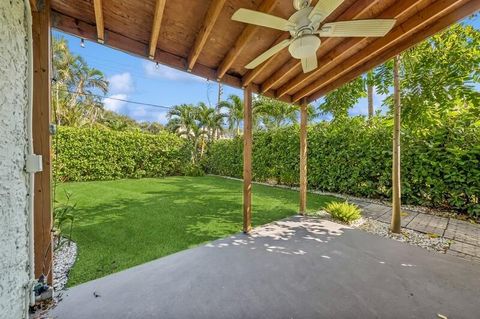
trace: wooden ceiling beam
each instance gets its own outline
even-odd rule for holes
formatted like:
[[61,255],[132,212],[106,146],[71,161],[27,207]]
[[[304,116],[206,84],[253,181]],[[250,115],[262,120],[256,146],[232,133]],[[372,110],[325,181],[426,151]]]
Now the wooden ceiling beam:
[[166,0],[157,0],[156,3],[154,17],[151,34],[149,49],[149,54],[148,56],[151,60],[155,59],[155,55],[157,47],[158,40],[160,32],[161,24],[163,17],[164,10],[165,8]]
[[[236,59],[242,51],[246,46],[255,33],[260,27],[255,26],[248,23],[233,46],[229,51],[220,64],[217,75],[217,79],[221,79],[226,73],[230,68]],[[271,13],[277,4],[278,0],[264,0],[257,10],[266,13]]]
[[[96,31],[95,26],[63,14],[56,11],[52,11],[52,26],[57,29],[75,36],[95,41],[96,37]],[[147,44],[127,37],[118,33],[106,30],[106,35],[108,38],[108,46],[144,58],[148,48]],[[159,49],[157,49],[154,61],[159,63],[179,70],[185,72],[187,64],[187,59]],[[216,80],[217,70],[208,67],[197,62],[190,73],[209,80]],[[242,88],[241,78],[226,74],[221,81],[223,83],[233,87]],[[275,98],[275,92],[271,90],[262,94],[268,97]],[[261,93],[258,85],[251,84],[254,93]],[[288,95],[281,98],[282,101],[290,103],[292,97]]]
[[104,26],[103,11],[102,0],[94,0],[94,8],[95,20],[97,32],[97,41],[102,44],[105,42],[104,31]]
[[339,63],[333,68],[310,84],[300,90],[293,95],[293,100],[297,101],[302,98],[310,95],[324,86],[359,66],[367,62],[372,59],[382,51],[391,47],[428,25],[440,17],[454,10],[467,2],[467,0],[438,0],[412,16],[402,23],[393,28],[387,35],[372,42],[365,48],[358,53]]
[[[301,61],[296,59],[291,59],[279,69],[271,76],[261,86],[261,91],[264,92],[269,90],[282,80],[294,74],[302,71]],[[364,17],[375,4],[376,4],[381,0],[358,0],[335,20],[347,20],[358,19]],[[322,41],[322,47],[335,40],[332,38],[327,38]]]
[[207,12],[202,26],[200,30],[197,35],[195,43],[189,54],[188,59],[188,71],[192,70],[206,42],[224,5],[227,0],[213,0],[209,7]]
[[[371,42],[375,40],[374,38],[349,38],[331,50],[320,59],[319,67],[315,70],[305,74],[303,72],[277,90],[278,97],[294,91],[294,94],[300,88],[310,81],[321,75],[333,67],[346,56],[352,52],[352,50],[356,50],[358,46],[367,42]],[[403,21],[399,20],[410,10],[414,10],[419,1],[417,0],[403,0],[395,2],[392,6],[387,8],[377,16],[373,18],[379,19],[386,18],[392,18],[397,19],[397,24]]]
[[353,80],[366,72],[390,59],[427,38],[439,32],[462,19],[471,15],[480,10],[480,0],[470,0],[464,4],[464,5],[441,17],[434,22],[428,25],[400,43],[395,46],[390,48],[361,65],[326,85],[314,92],[308,97],[308,101],[312,102],[328,93]]

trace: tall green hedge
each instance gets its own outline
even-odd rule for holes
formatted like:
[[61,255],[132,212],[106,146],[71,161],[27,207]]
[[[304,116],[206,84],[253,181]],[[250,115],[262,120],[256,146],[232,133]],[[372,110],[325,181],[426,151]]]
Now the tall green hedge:
[[[478,119],[452,117],[450,120],[435,125],[429,128],[404,128],[402,132],[402,197],[404,203],[450,208],[466,212],[473,216],[480,216],[480,123]],[[310,188],[374,198],[391,198],[392,136],[392,120],[379,118],[369,123],[364,119],[358,117],[332,123],[321,123],[308,128],[308,183]],[[299,133],[298,126],[272,131],[254,133],[253,170],[254,179],[258,181],[273,181],[288,185],[297,185],[299,168]],[[205,169],[210,173],[235,177],[242,177],[242,139],[218,141],[211,147]]]
[[188,143],[183,139],[173,134],[166,132],[154,135],[137,132],[123,132],[90,128],[59,127],[58,131],[53,140],[54,177],[59,181],[75,181],[106,180],[126,178],[158,177],[183,174],[190,162],[191,152]]

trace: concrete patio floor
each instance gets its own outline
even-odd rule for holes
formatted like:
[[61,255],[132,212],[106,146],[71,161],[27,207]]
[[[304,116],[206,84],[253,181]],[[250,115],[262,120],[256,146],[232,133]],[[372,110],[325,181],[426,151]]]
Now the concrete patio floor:
[[477,318],[480,311],[480,268],[479,264],[383,238],[327,221],[297,216],[255,229],[250,236],[240,234],[168,256],[112,275],[77,286],[64,293],[64,298],[50,314],[55,318],[290,318],[438,318],[438,314],[451,318]]

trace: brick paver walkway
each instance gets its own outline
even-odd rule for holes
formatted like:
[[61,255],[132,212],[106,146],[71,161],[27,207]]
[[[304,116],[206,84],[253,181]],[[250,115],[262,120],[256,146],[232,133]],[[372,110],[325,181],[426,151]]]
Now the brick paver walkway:
[[[444,237],[450,240],[451,244],[446,253],[475,261],[480,262],[480,224],[475,224],[465,221],[406,210],[402,209],[402,227],[420,232]],[[377,204],[356,200],[349,200],[361,208],[363,212],[363,216],[385,223],[390,223],[391,215],[391,207],[386,205]]]

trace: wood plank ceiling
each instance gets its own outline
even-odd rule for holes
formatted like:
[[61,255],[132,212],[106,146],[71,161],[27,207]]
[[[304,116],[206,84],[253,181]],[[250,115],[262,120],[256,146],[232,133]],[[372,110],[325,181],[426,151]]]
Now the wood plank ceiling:
[[180,70],[186,71],[211,80],[217,80],[235,87],[251,85],[252,91],[289,102],[298,102],[304,97],[310,102],[337,88],[410,47],[456,22],[480,10],[480,0],[345,0],[324,22],[374,18],[395,18],[397,22],[392,30],[383,38],[324,38],[318,52],[319,68],[304,75],[299,60],[293,59],[285,49],[255,69],[247,70],[243,66],[275,44],[289,37],[289,33],[232,21],[231,17],[238,8],[252,9],[287,18],[295,12],[290,0],[77,0],[52,0],[52,25],[56,29],[118,49],[141,56]]

